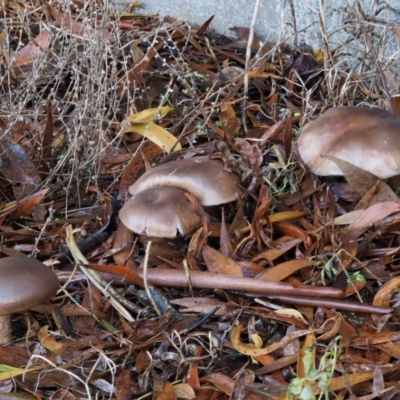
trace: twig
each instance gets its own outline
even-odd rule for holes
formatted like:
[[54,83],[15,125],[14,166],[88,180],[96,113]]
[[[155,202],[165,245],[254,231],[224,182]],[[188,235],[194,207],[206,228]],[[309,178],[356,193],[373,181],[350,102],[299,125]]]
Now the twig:
[[393,103],[392,103],[390,94],[387,85],[386,78],[383,72],[381,65],[381,63],[377,54],[375,47],[367,30],[363,24],[364,23],[360,22],[360,27],[362,31],[363,32],[374,62],[376,67],[378,70],[380,79],[382,86],[383,91],[387,100],[390,111],[394,114]]
[[247,134],[247,122],[246,113],[248,102],[249,77],[249,69],[251,54],[252,47],[254,36],[255,26],[260,5],[260,0],[256,0],[256,3],[254,8],[252,20],[249,35],[246,53],[245,71],[244,76],[244,96],[242,113],[243,123],[243,127],[246,134]]
[[322,298],[309,298],[305,297],[299,298],[292,296],[284,296],[280,295],[278,296],[268,296],[269,300],[278,301],[279,303],[294,304],[298,304],[303,306],[320,307],[334,308],[338,310],[342,310],[352,312],[360,312],[378,314],[387,314],[393,312],[394,308],[392,307],[384,307],[355,302]]
[[66,240],[67,240],[67,244],[75,261],[79,266],[82,271],[93,284],[108,298],[115,309],[129,322],[134,322],[135,320],[131,315],[115,298],[120,296],[118,294],[112,287],[105,288],[107,285],[100,274],[96,271],[89,269],[85,268],[85,264],[88,264],[88,262],[79,250],[75,241],[73,235],[72,227],[69,225],[66,230],[67,235]]
[[[283,295],[307,296],[316,298],[320,297],[329,298],[343,298],[344,293],[341,289],[317,286],[305,286],[307,285],[296,286],[286,282],[273,282],[250,278],[232,276],[220,274],[214,274],[207,272],[190,270],[190,281],[193,288],[212,289],[232,290],[252,293],[258,296]],[[157,286],[182,287],[188,287],[189,285],[187,277],[184,271],[162,268],[150,269],[147,272],[147,278],[150,284]],[[143,269],[137,268],[129,268],[120,266],[118,272],[114,270],[113,274],[121,276],[124,282],[135,281],[138,275],[143,278]],[[87,267],[97,269],[97,266],[88,265]]]
[[148,267],[148,263],[151,247],[152,242],[150,240],[147,244],[145,255],[143,263],[143,279],[145,291],[149,300],[158,316],[161,316],[162,314],[155,301],[153,297],[148,283],[147,276]]

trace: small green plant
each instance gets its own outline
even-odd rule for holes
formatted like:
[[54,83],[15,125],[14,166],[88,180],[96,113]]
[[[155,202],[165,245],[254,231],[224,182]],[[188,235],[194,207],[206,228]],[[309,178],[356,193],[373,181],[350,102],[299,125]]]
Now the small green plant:
[[204,75],[196,71],[192,71],[194,72],[189,72],[183,75],[185,77],[183,78],[187,78],[194,77],[192,78],[202,80],[204,79]]
[[365,283],[367,282],[367,280],[363,274],[359,271],[354,271],[356,272],[349,272],[348,275],[347,281],[347,285],[350,286],[351,286],[353,281],[354,283],[355,281]]
[[335,255],[332,257],[324,262],[323,258],[317,263],[317,267],[320,268],[320,276],[321,282],[325,285],[327,284],[326,279],[327,278],[331,280],[335,277],[337,276],[338,272],[337,268],[335,265],[335,261],[336,257]]
[[[326,350],[319,362],[319,368],[316,368],[313,353],[313,346],[310,346],[306,351],[302,361],[304,365],[305,377],[301,378],[297,377],[292,380],[289,386],[286,398],[287,400],[291,400],[297,398],[300,400],[315,400],[330,399],[330,395],[334,395],[330,389],[329,384],[332,378],[340,349],[340,343],[341,337],[338,335]],[[318,387],[318,391],[314,390]],[[317,393],[319,393],[318,398]]]
[[278,196],[289,191],[294,194],[297,190],[297,182],[296,177],[293,172],[295,171],[296,164],[289,159],[286,163],[280,149],[276,146],[273,147],[277,156],[277,162],[270,162],[268,165],[269,172],[265,174],[263,178],[265,182],[270,186],[271,192],[274,196]]

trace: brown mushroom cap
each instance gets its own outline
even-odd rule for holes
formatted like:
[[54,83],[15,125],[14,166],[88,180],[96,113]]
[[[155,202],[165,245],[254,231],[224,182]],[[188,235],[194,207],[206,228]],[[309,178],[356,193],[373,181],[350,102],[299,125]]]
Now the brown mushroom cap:
[[341,169],[333,162],[321,156],[326,155],[334,156],[353,164],[383,179],[400,174],[400,117],[381,109],[364,107],[337,107],[329,110],[316,120],[309,123],[305,126],[298,140],[298,147],[301,158],[314,174],[326,176],[333,175],[343,175]]
[[160,187],[144,190],[136,194],[129,198],[119,212],[119,216],[122,223],[130,230],[138,234],[152,237],[175,238],[178,234],[185,235],[189,234],[201,225],[201,220],[183,191],[175,188]]
[[194,195],[202,205],[207,206],[217,205],[227,203],[236,200],[241,193],[240,185],[240,179],[234,174],[224,170],[223,162],[219,160],[195,157],[195,158],[177,160],[156,166],[143,175],[129,188],[129,192],[134,195],[152,187],[174,187],[188,192]]
[[56,274],[42,263],[36,259],[24,257],[7,257],[0,260],[0,316],[25,311],[46,302],[53,298],[59,288],[59,282]]

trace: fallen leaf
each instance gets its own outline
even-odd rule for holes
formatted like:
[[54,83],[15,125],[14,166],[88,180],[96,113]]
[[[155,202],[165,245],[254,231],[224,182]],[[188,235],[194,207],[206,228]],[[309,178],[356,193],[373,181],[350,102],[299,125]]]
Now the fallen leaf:
[[[309,333],[306,337],[302,346],[298,353],[297,362],[297,378],[306,378],[309,373],[311,365],[315,368],[316,344],[317,343],[314,333]],[[311,360],[306,361],[309,355],[311,356]]]
[[163,128],[151,122],[149,123],[136,123],[124,129],[124,132],[134,132],[139,134],[156,144],[167,153],[170,153],[172,150],[177,151],[182,149],[180,144],[175,137]]
[[38,334],[38,338],[43,347],[44,347],[52,352],[63,350],[65,347],[64,345],[56,341],[53,335],[53,333],[49,332],[49,326],[44,326],[39,330]]
[[311,330],[300,330],[293,333],[289,334],[284,337],[278,342],[273,343],[261,349],[257,348],[254,344],[241,342],[240,337],[241,332],[243,328],[243,325],[238,325],[231,331],[231,341],[234,348],[239,352],[248,356],[255,357],[271,353],[272,352],[285,346],[293,340],[300,337],[308,334],[312,332]]
[[196,396],[195,392],[191,386],[186,383],[182,383],[174,385],[175,394],[177,398],[180,398],[190,400],[196,398]]
[[352,231],[356,231],[360,234],[393,213],[400,211],[400,203],[396,202],[388,201],[386,202],[380,203],[373,205],[365,210],[351,223],[347,229]]
[[147,109],[143,111],[137,113],[129,117],[128,119],[131,124],[140,124],[152,122],[157,119],[161,119],[165,117],[168,113],[170,111],[170,107],[168,106],[163,106],[165,107]]
[[26,196],[35,191],[41,183],[41,178],[35,166],[29,157],[20,145],[13,140],[6,134],[2,134],[0,144],[0,172],[4,175],[7,180],[13,184],[13,189],[16,200],[21,200]]
[[3,365],[0,365],[0,371],[4,371],[0,373],[0,381],[3,381],[20,375],[25,374],[32,371],[35,371],[39,368],[25,368],[27,369],[20,368],[16,368]]
[[356,192],[361,199],[379,181],[379,183],[376,191],[369,200],[369,205],[371,205],[387,201],[400,202],[397,196],[390,187],[376,176],[348,162],[333,156],[322,156],[336,163],[342,171],[345,178],[354,192]]
[[177,400],[177,398],[173,385],[169,382],[167,381],[164,386],[161,393],[156,399],[157,400]]
[[26,45],[17,51],[14,55],[11,60],[11,66],[20,66],[28,64],[33,62],[39,56],[44,54],[44,52],[49,46],[51,42],[52,35],[48,30],[44,29],[34,38],[33,38],[32,42]]
[[23,217],[28,217],[38,206],[42,202],[44,198],[48,193],[50,189],[47,188],[40,191],[22,199],[19,203],[14,211],[10,215],[8,218],[9,222]]
[[131,374],[131,370],[128,368],[124,368],[120,373],[117,378],[115,382],[115,388],[114,388],[117,400],[131,400],[134,394],[133,387],[134,381]]
[[214,385],[221,391],[227,395],[231,396],[234,386],[234,382],[232,379],[225,375],[221,373],[210,373],[201,379],[204,381],[212,383]]
[[223,254],[207,245],[203,246],[202,254],[208,270],[212,273],[217,274],[217,273],[227,275],[242,277],[243,273],[240,265],[235,262],[231,259],[223,255]]
[[256,279],[264,280],[265,281],[270,281],[279,282],[301,269],[315,264],[315,261],[309,260],[302,259],[298,260],[291,260],[280,264],[276,266],[265,269],[263,272],[256,276]]

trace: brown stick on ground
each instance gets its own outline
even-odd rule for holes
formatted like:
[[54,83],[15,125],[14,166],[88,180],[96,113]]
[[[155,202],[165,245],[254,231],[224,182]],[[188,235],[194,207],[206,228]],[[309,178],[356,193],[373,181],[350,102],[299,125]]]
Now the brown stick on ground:
[[[252,278],[239,277],[192,270],[190,273],[190,283],[193,288],[232,290],[255,293],[261,296],[276,295],[308,296],[316,298],[320,297],[329,298],[344,298],[344,293],[341,289],[324,287],[310,286],[297,286],[284,282],[268,282]],[[147,270],[147,279],[149,283],[155,286],[180,287],[189,287],[189,283],[184,271],[164,268],[156,268]],[[143,278],[143,270],[139,268],[129,268],[122,266],[112,266],[93,264],[88,264],[84,267],[123,277],[129,282],[137,283],[138,277]],[[109,276],[107,280],[113,278]]]

